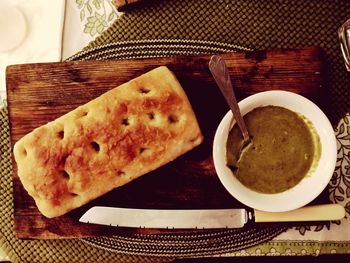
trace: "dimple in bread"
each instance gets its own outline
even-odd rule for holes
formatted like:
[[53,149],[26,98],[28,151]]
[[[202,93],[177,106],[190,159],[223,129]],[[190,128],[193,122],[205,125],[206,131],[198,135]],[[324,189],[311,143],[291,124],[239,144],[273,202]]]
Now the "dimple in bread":
[[85,204],[92,200],[149,172],[173,160],[201,143],[203,139],[197,120],[186,95],[173,73],[167,67],[163,66],[157,68],[111,90],[49,123],[37,128],[19,140],[14,147],[14,157],[17,164],[18,175],[26,191],[33,197],[40,212],[48,218],[57,217]]

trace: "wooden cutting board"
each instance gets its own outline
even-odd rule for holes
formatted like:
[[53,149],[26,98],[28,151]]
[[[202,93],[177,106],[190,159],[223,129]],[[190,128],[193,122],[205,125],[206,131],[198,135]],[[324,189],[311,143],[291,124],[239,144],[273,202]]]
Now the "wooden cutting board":
[[[85,61],[14,65],[7,67],[7,89],[12,145],[24,135],[36,128],[95,98],[108,90],[161,65],[166,65],[175,73],[188,96],[197,117],[205,138],[203,144],[169,164],[101,197],[78,209],[58,218],[48,219],[42,216],[37,209],[32,198],[26,192],[19,181],[15,161],[13,165],[14,214],[16,235],[20,238],[36,238],[43,239],[83,237],[116,234],[125,231],[136,233],[163,233],[167,230],[131,229],[113,228],[79,223],[78,219],[90,207],[94,205],[147,208],[217,208],[240,207],[244,206],[230,196],[221,184],[215,172],[212,159],[212,144],[215,130],[228,108],[208,69],[209,56],[194,56],[118,61]],[[324,109],[321,99],[323,91],[323,74],[322,51],[318,48],[311,48],[222,54],[226,61],[239,99],[258,92],[275,89],[287,90],[301,94],[311,99]]]

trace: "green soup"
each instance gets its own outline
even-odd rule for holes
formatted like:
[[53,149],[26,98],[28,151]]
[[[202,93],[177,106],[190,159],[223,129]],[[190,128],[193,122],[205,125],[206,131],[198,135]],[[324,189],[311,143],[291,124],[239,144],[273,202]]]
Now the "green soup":
[[239,154],[240,145],[242,144],[243,138],[237,125],[234,125],[229,134],[227,144],[227,164],[240,182],[249,188],[255,191],[265,193],[279,193],[291,188],[299,183],[316,165],[320,157],[321,149],[319,137],[311,123],[304,117],[292,111],[282,107],[273,106],[257,107],[245,115],[244,118],[249,132],[253,139],[251,143]]

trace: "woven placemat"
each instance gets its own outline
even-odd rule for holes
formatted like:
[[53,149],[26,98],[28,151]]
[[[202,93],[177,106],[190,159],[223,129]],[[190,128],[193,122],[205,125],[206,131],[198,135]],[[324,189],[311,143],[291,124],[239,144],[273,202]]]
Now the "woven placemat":
[[350,108],[350,75],[345,68],[340,49],[337,33],[338,28],[350,17],[350,0],[256,0],[252,1],[242,0],[151,0],[134,10],[127,12],[119,19],[104,33],[86,48],[91,48],[110,43],[133,40],[158,39],[177,39],[215,41],[250,47],[254,49],[293,48],[309,46],[319,46],[323,48],[327,59],[329,88],[330,92],[328,114],[334,127]]
[[[204,230],[203,232],[194,234],[190,232],[170,235],[154,234],[126,234],[110,237],[102,237],[68,240],[21,240],[16,238],[14,232],[12,185],[11,149],[9,137],[9,128],[7,112],[6,108],[0,111],[1,137],[1,160],[0,167],[1,171],[0,214],[1,243],[13,261],[38,262],[51,262],[116,261],[136,262],[145,261],[151,262],[162,261],[168,261],[176,258],[197,257],[225,254],[256,245],[267,241],[288,229],[280,226],[262,227],[252,227],[240,229],[216,230]],[[213,42],[172,40],[152,41],[131,41],[105,45],[83,51],[68,60],[115,59],[142,58],[181,55],[187,55],[236,51],[249,49],[233,45]]]

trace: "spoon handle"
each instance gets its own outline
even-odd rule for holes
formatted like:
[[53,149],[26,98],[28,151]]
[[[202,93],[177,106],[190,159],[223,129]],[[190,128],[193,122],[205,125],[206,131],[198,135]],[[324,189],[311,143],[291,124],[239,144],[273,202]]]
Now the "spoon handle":
[[242,133],[244,141],[249,141],[249,135],[245,124],[241,114],[234,92],[232,84],[226,64],[224,60],[219,56],[213,55],[209,63],[209,68],[215,80],[221,91],[229,106],[238,125]]

